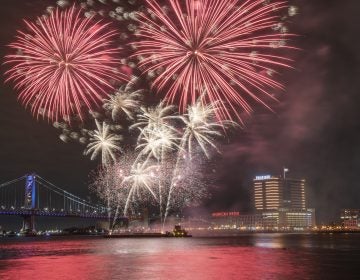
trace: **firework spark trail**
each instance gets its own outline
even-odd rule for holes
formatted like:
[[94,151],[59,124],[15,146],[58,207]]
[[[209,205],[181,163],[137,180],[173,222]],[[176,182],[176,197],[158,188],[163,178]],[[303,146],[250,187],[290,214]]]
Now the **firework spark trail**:
[[121,162],[116,162],[111,168],[111,174],[113,178],[116,178],[116,188],[115,186],[116,191],[115,195],[117,203],[116,203],[115,207],[114,216],[112,224],[113,225],[112,229],[114,227],[119,216],[121,206],[122,207],[124,208],[124,204],[123,201],[125,200],[126,196],[126,189],[123,185],[125,177],[125,171],[124,166],[122,166]]
[[192,106],[188,106],[187,111],[181,118],[185,126],[183,135],[180,142],[176,163],[173,171],[167,200],[163,225],[164,225],[170,209],[173,191],[176,186],[176,182],[181,175],[179,174],[179,166],[182,160],[186,160],[187,158],[191,161],[193,154],[194,145],[198,145],[207,158],[211,157],[208,150],[208,145],[218,152],[219,151],[215,143],[215,138],[223,137],[223,131],[230,126],[236,127],[236,123],[229,120],[220,120],[216,119],[217,112],[221,103],[217,102],[206,105],[205,106],[203,100],[204,95],[201,95]]
[[[164,165],[166,158],[165,156],[170,152],[180,149],[179,143],[180,139],[174,129],[170,129],[168,124],[165,125],[158,125],[151,129],[147,127],[140,129],[140,133],[141,137],[136,149],[141,149],[137,157],[136,161],[138,161],[143,155],[147,156],[145,162],[154,157],[157,161],[158,165]],[[159,206],[161,221],[163,218],[163,186],[162,181],[159,177],[158,184],[159,202]]]
[[[129,167],[126,160],[113,164],[105,166],[101,166],[96,172],[92,174],[92,181],[89,188],[96,192],[100,199],[105,201],[108,209],[109,221],[109,229],[113,228],[119,216],[120,212],[122,212],[124,208],[128,190],[123,183],[125,176],[129,171]],[[128,160],[128,154],[123,156]],[[114,213],[113,220],[111,221],[112,213]]]
[[193,153],[193,148],[194,144],[199,145],[202,151],[208,159],[210,156],[207,146],[209,146],[219,152],[217,147],[214,142],[215,138],[223,137],[223,132],[230,126],[236,127],[238,125],[234,122],[229,120],[216,120],[217,111],[221,109],[221,102],[216,102],[205,105],[203,99],[204,95],[201,95],[196,102],[192,106],[188,106],[187,111],[181,118],[185,125],[185,129],[180,144],[181,148],[187,152],[190,159]]
[[93,160],[97,157],[100,152],[101,154],[102,165],[107,165],[111,163],[111,161],[115,162],[116,160],[115,154],[114,152],[118,151],[118,152],[122,151],[121,146],[120,148],[119,143],[123,138],[118,135],[114,134],[110,132],[109,125],[104,122],[102,124],[97,120],[95,120],[97,128],[93,133],[93,135],[90,139],[90,143],[89,143],[85,152],[86,155],[91,154],[91,160]]
[[[157,160],[158,165],[163,165],[165,160],[165,155],[172,151],[180,148],[178,144],[179,140],[177,129],[173,126],[173,122],[181,120],[179,116],[174,114],[174,106],[165,105],[162,101],[155,108],[141,108],[141,113],[137,115],[139,121],[130,127],[129,129],[138,128],[140,132],[136,149],[140,151],[135,162],[139,160],[144,156],[146,156],[145,162],[149,160],[152,157]],[[161,220],[163,217],[163,192],[164,188],[160,178],[158,181],[159,205],[160,214]]]
[[141,163],[137,162],[137,163],[132,164],[130,174],[125,177],[123,181],[124,185],[126,183],[131,184],[130,190],[127,198],[124,210],[124,216],[126,216],[130,204],[130,200],[135,196],[141,197],[141,189],[145,189],[147,191],[152,195],[155,200],[157,200],[157,197],[155,193],[152,188],[156,179],[156,172],[159,166],[150,164],[147,162]]
[[115,163],[103,166],[96,172],[91,185],[100,197],[107,202],[108,208],[110,211],[114,213],[113,225],[114,225],[121,211],[126,216],[130,207],[139,202],[147,202],[151,200],[158,200],[153,188],[158,175],[159,177],[159,166],[149,162],[139,163],[135,163],[135,154],[131,152],[127,152]]
[[165,154],[176,149],[176,148],[180,148],[178,144],[180,139],[177,134],[166,126],[159,126],[150,130],[149,128],[140,129],[140,135],[142,135],[138,144],[136,147],[137,150],[140,150],[139,157],[146,154],[148,158],[153,157],[157,160],[161,162],[164,160]]
[[146,0],[151,10],[150,15],[141,12],[139,18],[140,26],[138,32],[140,41],[134,44],[137,49],[135,55],[139,60],[139,66],[145,73],[160,72],[153,82],[153,87],[160,92],[166,92],[167,102],[172,103],[179,102],[180,111],[184,112],[189,104],[194,104],[203,91],[206,91],[206,104],[221,100],[222,104],[217,117],[223,119],[236,119],[242,122],[239,107],[249,114],[253,111],[249,100],[254,100],[271,109],[266,103],[266,99],[276,99],[268,92],[268,88],[283,89],[282,85],[269,75],[263,72],[273,73],[275,68],[289,67],[289,59],[272,53],[278,49],[289,49],[285,42],[289,36],[285,27],[275,31],[281,23],[278,13],[288,7],[286,1],[272,1],[268,4],[263,0],[248,0],[244,1],[234,0],[223,1],[213,0],[187,0],[183,2],[179,0],[168,0],[171,8],[169,13],[161,7],[157,0]]
[[134,115],[140,107],[143,90],[139,89],[137,90],[133,90],[133,83],[129,81],[129,83],[121,87],[116,91],[114,95],[110,95],[109,98],[104,100],[103,108],[111,112],[112,119],[115,121],[117,119],[123,114],[130,120],[134,120]]
[[[193,159],[187,158],[183,158],[178,165],[178,173],[175,179],[170,177],[176,164],[176,159],[169,159],[163,166],[163,172],[166,176],[162,177],[166,184],[170,185],[170,181],[174,181],[174,190],[171,197],[170,202],[172,210],[185,206],[189,206],[198,202],[200,198],[206,194],[206,188],[208,187],[208,183],[207,179],[209,179],[208,175],[204,176],[204,173],[206,173],[209,167],[208,163],[204,162],[202,158],[198,157]],[[169,189],[166,190],[168,193]],[[167,192],[166,198],[168,194]]]
[[11,69],[6,72],[8,76],[7,81],[11,80],[15,82],[15,88],[20,90],[19,99],[26,107],[31,105],[31,112],[38,117],[42,114],[52,120],[57,120],[61,117],[77,114],[82,118],[82,111],[84,105],[89,109],[99,105],[109,90],[113,90],[112,81],[127,80],[126,76],[115,69],[120,66],[120,62],[117,58],[120,50],[111,47],[116,32],[110,28],[109,24],[99,21],[95,22],[91,19],[85,19],[80,16],[80,9],[77,13],[75,6],[64,11],[54,10],[49,16],[38,18],[38,24],[25,21],[29,33],[19,31],[15,41],[9,46],[13,49],[17,50],[17,54],[7,55],[5,63],[11,65]]
[[[130,129],[139,128],[145,128],[150,131],[155,128],[165,126],[165,128],[173,130],[173,126],[169,123],[172,121],[180,120],[179,116],[173,114],[175,110],[175,106],[170,105],[166,105],[162,100],[156,107],[141,107],[140,109],[141,113],[137,115],[137,122],[130,127]],[[139,140],[142,136],[142,134],[139,134]]]

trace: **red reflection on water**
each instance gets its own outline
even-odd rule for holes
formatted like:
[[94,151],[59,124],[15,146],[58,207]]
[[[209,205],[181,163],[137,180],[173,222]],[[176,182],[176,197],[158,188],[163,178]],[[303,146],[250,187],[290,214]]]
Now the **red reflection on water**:
[[[95,279],[92,274],[101,261],[101,257],[96,257],[88,255],[79,255],[77,256],[66,256],[34,257],[23,259],[18,259],[7,261],[8,265],[6,271],[0,272],[1,279],[37,279],[41,280],[50,279]],[[96,278],[100,280],[104,278]]]
[[[7,249],[18,250],[29,250],[33,247],[32,252],[28,251],[26,255],[16,258],[0,261],[0,279],[67,279],[187,279],[191,280],[204,279],[305,279],[311,278],[306,268],[309,264],[307,259],[303,260],[294,250],[290,250],[233,246],[214,246],[210,244],[200,245],[193,241],[181,240],[175,241],[135,240],[85,240],[81,241],[77,241],[33,243],[8,246]],[[44,256],[31,256],[35,254],[44,254]]]
[[[214,248],[193,250],[185,252],[177,252],[176,254],[168,253],[157,256],[156,264],[161,264],[152,267],[153,272],[161,275],[161,279],[215,279],[306,279],[307,277],[303,267],[298,267],[296,256],[290,252],[274,249],[265,249],[251,247],[245,248],[239,248],[218,247]],[[141,259],[141,264],[146,267],[151,267],[154,259],[145,257]],[[167,269],[164,269],[164,263]]]

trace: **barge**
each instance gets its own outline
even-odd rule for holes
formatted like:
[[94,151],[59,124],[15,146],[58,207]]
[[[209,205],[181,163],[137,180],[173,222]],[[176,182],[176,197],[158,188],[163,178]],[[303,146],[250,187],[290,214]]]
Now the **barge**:
[[106,238],[184,238],[191,237],[193,236],[186,231],[186,230],[182,229],[180,225],[176,225],[173,231],[164,233],[156,232],[128,232],[114,233],[112,232],[104,236]]

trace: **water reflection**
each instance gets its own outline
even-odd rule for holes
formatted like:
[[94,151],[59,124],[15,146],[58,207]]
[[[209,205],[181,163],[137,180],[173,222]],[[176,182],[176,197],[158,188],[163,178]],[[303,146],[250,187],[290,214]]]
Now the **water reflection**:
[[[51,241],[45,240],[20,240],[6,241],[0,240],[0,279],[35,279],[192,279],[343,279],[349,279],[357,273],[360,257],[360,249],[359,238],[339,238],[305,235],[272,235],[252,235],[227,238],[158,239],[127,239],[75,238],[71,239],[57,238]],[[345,261],[339,263],[338,257],[339,253]],[[332,265],[338,266],[336,272],[331,269]],[[351,252],[348,246],[350,241],[353,245]],[[334,245],[337,249],[329,250]]]

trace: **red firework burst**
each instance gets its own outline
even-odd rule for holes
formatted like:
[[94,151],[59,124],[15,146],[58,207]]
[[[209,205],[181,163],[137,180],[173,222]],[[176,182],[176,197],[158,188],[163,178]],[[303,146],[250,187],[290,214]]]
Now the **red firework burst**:
[[5,64],[12,65],[6,73],[8,77],[7,81],[11,80],[15,82],[15,88],[20,90],[19,99],[26,107],[30,106],[33,114],[37,116],[42,115],[51,120],[56,120],[60,117],[65,118],[72,114],[78,114],[82,119],[82,112],[84,108],[90,109],[99,104],[107,94],[107,91],[113,90],[113,83],[127,78],[118,70],[119,64],[118,54],[120,50],[111,47],[113,38],[117,33],[110,29],[108,24],[99,21],[95,22],[91,19],[82,18],[74,6],[64,11],[56,10],[47,17],[38,18],[37,23],[25,22],[28,29],[27,33],[19,31],[15,41],[9,47],[17,50],[17,54],[7,55]]
[[284,43],[289,35],[280,21],[279,11],[288,7],[286,2],[280,1],[248,0],[244,1],[234,0],[221,1],[217,0],[168,0],[169,6],[166,10],[160,6],[157,0],[147,0],[150,9],[148,14],[142,13],[139,17],[141,24],[138,34],[140,41],[136,43],[136,55],[140,61],[139,66],[145,73],[158,73],[153,82],[153,86],[157,91],[166,91],[166,99],[171,103],[179,102],[180,111],[184,111],[187,105],[195,103],[198,96],[203,94],[205,102],[222,101],[222,105],[219,113],[219,118],[236,118],[241,121],[239,107],[248,113],[252,112],[251,99],[262,104],[270,109],[266,102],[270,98],[275,99],[269,92],[269,88],[282,88],[282,85],[271,77],[276,67],[288,67],[289,59],[275,54],[278,49],[291,48]]

